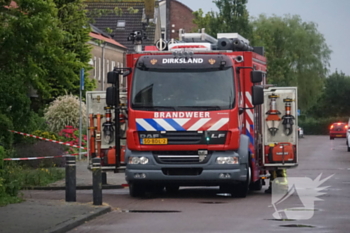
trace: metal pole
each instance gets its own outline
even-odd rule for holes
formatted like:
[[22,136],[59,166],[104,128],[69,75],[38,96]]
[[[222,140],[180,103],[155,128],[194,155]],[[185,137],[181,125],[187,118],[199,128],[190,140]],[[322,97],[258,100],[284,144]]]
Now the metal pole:
[[73,156],[68,156],[70,157],[66,157],[66,198],[66,202],[75,202],[76,200],[76,158]]
[[80,72],[80,111],[79,128],[79,160],[81,160],[81,152],[82,136],[82,90],[84,90],[84,68],[82,68]]
[[92,169],[93,187],[93,205],[102,205],[102,180],[101,163],[101,159],[97,157],[92,159]]
[[120,153],[121,149],[120,142],[120,121],[119,117],[120,113],[120,93],[119,87],[120,83],[119,79],[120,75],[120,71],[118,74],[118,75],[115,86],[116,86],[115,95],[116,102],[115,111],[115,123],[116,131],[115,129],[116,135],[115,139],[116,145],[116,151],[115,149],[116,155],[116,172],[119,170],[117,170],[120,166]]

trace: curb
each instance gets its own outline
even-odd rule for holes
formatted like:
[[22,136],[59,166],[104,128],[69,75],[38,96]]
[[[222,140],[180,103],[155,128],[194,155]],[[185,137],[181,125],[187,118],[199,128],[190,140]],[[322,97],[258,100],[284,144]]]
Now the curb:
[[[25,187],[21,190],[64,190],[67,188],[64,186],[46,187],[42,187],[38,186],[40,187]],[[126,186],[124,185],[102,185],[102,189],[122,189]],[[93,189],[93,186],[91,185],[86,185],[84,186],[76,186],[76,190],[88,190]]]
[[92,220],[92,219],[109,212],[113,209],[112,208],[108,206],[109,207],[104,207],[101,209],[96,211],[96,212],[80,217],[77,218],[73,220],[70,220],[53,228],[54,229],[49,229],[46,231],[44,232],[55,233],[64,233],[70,230],[83,224],[87,221]]

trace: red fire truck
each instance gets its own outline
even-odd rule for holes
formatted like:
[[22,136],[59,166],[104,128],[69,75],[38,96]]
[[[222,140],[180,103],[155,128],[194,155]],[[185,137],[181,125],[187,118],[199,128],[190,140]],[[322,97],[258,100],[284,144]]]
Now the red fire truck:
[[[245,197],[249,190],[260,190],[270,170],[297,167],[297,91],[296,87],[278,87],[266,84],[266,59],[263,48],[250,46],[249,41],[236,33],[219,33],[217,39],[208,35],[203,31],[196,33],[186,33],[181,29],[178,42],[159,41],[157,49],[147,48],[147,51],[140,51],[142,36],[136,32],[131,36],[136,45],[135,52],[127,55],[127,68],[117,68],[108,74],[108,82],[112,83],[113,87],[108,88],[105,96],[106,102],[101,101],[99,112],[102,116],[96,117],[96,108],[90,106],[98,106],[96,94],[88,93],[88,109],[90,116],[90,157],[101,156],[104,169],[125,167],[125,173],[131,196],[143,196],[147,191],[164,190],[171,192],[177,191],[180,186],[219,186],[221,191],[240,197]],[[120,98],[120,77],[127,77],[127,91],[123,102]],[[123,134],[119,133],[120,124],[127,125],[123,142]],[[103,147],[100,142],[107,136],[110,142]],[[109,136],[115,134],[115,143]],[[111,131],[104,130],[107,125]],[[103,111],[107,117],[103,117]]]

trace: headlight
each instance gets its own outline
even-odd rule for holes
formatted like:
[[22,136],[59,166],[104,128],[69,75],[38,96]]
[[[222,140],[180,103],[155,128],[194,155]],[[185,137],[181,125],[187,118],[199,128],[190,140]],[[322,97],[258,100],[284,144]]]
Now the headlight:
[[145,157],[140,157],[139,161],[141,165],[142,164],[147,164],[149,161],[149,159]]
[[217,157],[216,162],[218,164],[239,164],[239,162],[238,157],[234,157],[230,156],[224,157],[220,156],[222,157]]
[[129,158],[129,164],[148,164],[149,160],[148,158],[143,156],[141,157],[136,157],[132,156],[130,157]]

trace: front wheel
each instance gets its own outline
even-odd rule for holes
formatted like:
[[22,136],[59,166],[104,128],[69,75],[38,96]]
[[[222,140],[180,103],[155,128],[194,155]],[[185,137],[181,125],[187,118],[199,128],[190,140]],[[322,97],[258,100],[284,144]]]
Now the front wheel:
[[247,196],[249,189],[250,182],[251,178],[251,170],[250,166],[247,166],[247,176],[246,180],[235,186],[234,187],[231,194],[233,197],[237,197],[244,198]]
[[349,153],[350,151],[350,145],[348,145],[347,150]]
[[142,185],[138,184],[134,184],[133,183],[129,184],[129,195],[132,197],[141,197],[145,195],[145,189]]
[[259,191],[261,190],[263,185],[262,186],[262,182],[263,184],[262,179],[260,179],[256,181],[252,183],[251,183],[249,188],[250,190]]
[[165,188],[167,193],[173,194],[178,192],[179,188],[179,186],[175,185],[167,185]]

